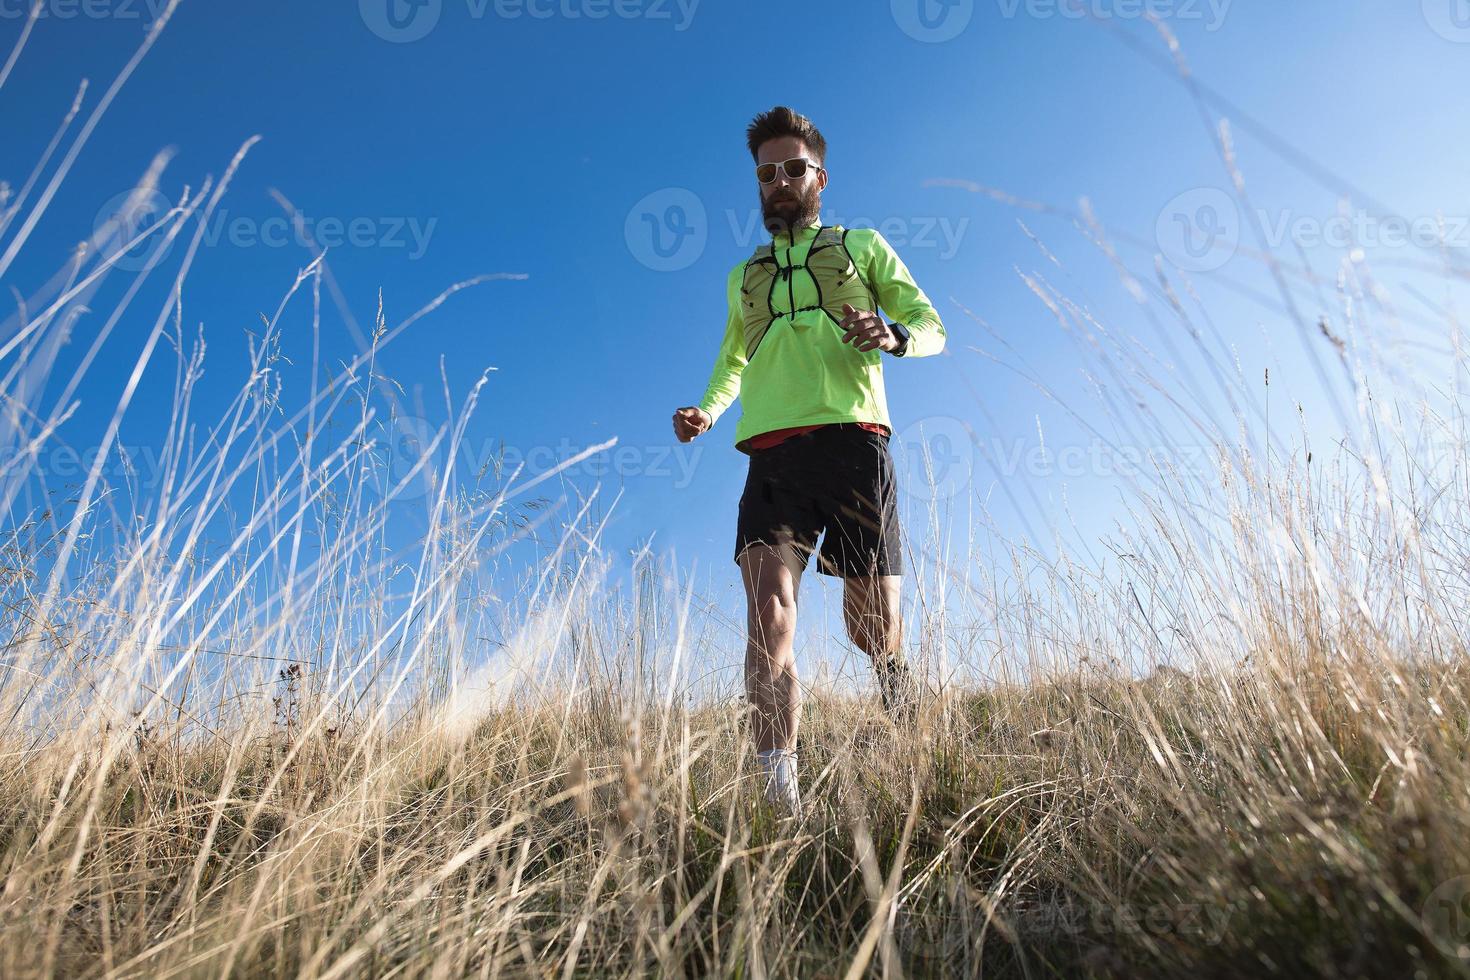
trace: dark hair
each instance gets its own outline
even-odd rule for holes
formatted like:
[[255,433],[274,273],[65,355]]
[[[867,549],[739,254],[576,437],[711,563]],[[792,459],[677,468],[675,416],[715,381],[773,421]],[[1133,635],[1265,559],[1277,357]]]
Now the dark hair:
[[777,106],[768,111],[758,114],[749,125],[747,131],[747,142],[753,159],[759,160],[758,151],[760,146],[770,139],[784,137],[795,137],[801,140],[820,163],[825,163],[826,147],[825,140],[810,119],[786,106]]

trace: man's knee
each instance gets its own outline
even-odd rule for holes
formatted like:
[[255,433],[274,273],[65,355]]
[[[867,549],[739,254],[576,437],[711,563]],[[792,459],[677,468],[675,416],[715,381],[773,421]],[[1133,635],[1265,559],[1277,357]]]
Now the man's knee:
[[896,616],[879,613],[851,619],[847,622],[847,633],[851,642],[865,652],[871,655],[894,653],[898,648],[900,642],[901,626]]
[[794,592],[787,588],[779,588],[759,594],[753,598],[751,612],[752,625],[759,631],[759,635],[768,640],[779,638],[794,634],[796,623],[796,598]]
[[795,660],[792,645],[796,624],[796,602],[794,592],[787,589],[778,589],[750,598],[750,629],[746,663],[748,692],[755,703],[772,698],[792,704],[799,702],[799,692],[794,682]]
[[800,574],[789,548],[759,544],[750,546],[742,556],[742,568],[745,578],[748,617],[752,629],[775,635],[794,630],[796,603],[796,590]]

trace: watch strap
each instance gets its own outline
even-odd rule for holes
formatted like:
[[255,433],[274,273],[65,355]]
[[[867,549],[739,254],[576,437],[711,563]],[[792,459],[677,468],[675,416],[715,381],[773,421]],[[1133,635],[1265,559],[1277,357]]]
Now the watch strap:
[[910,337],[910,331],[901,323],[894,322],[889,324],[889,327],[899,339],[899,345],[890,352],[895,356],[902,356],[906,353]]

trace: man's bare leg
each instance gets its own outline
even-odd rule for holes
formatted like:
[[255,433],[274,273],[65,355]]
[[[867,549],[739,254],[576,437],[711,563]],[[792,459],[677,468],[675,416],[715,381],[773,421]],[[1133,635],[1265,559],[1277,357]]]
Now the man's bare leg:
[[898,575],[849,577],[844,579],[843,613],[848,636],[856,646],[869,656],[878,678],[885,708],[896,721],[910,721],[917,712],[919,689],[911,670],[902,655],[901,579]]
[[752,732],[763,770],[768,775],[767,795],[794,811],[800,807],[795,777],[795,750],[801,700],[794,655],[797,602],[802,566],[793,545],[752,544],[742,554],[740,562],[747,596],[748,634],[745,668],[746,692],[752,707]]

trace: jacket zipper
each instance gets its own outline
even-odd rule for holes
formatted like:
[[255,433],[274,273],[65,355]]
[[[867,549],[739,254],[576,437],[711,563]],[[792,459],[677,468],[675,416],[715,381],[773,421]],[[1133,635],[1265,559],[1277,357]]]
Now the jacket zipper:
[[795,308],[794,295],[794,286],[791,273],[791,249],[788,247],[786,251],[787,264],[785,268],[785,276],[788,286],[788,307],[791,312],[787,315],[792,318],[792,325],[794,329],[794,312]]

